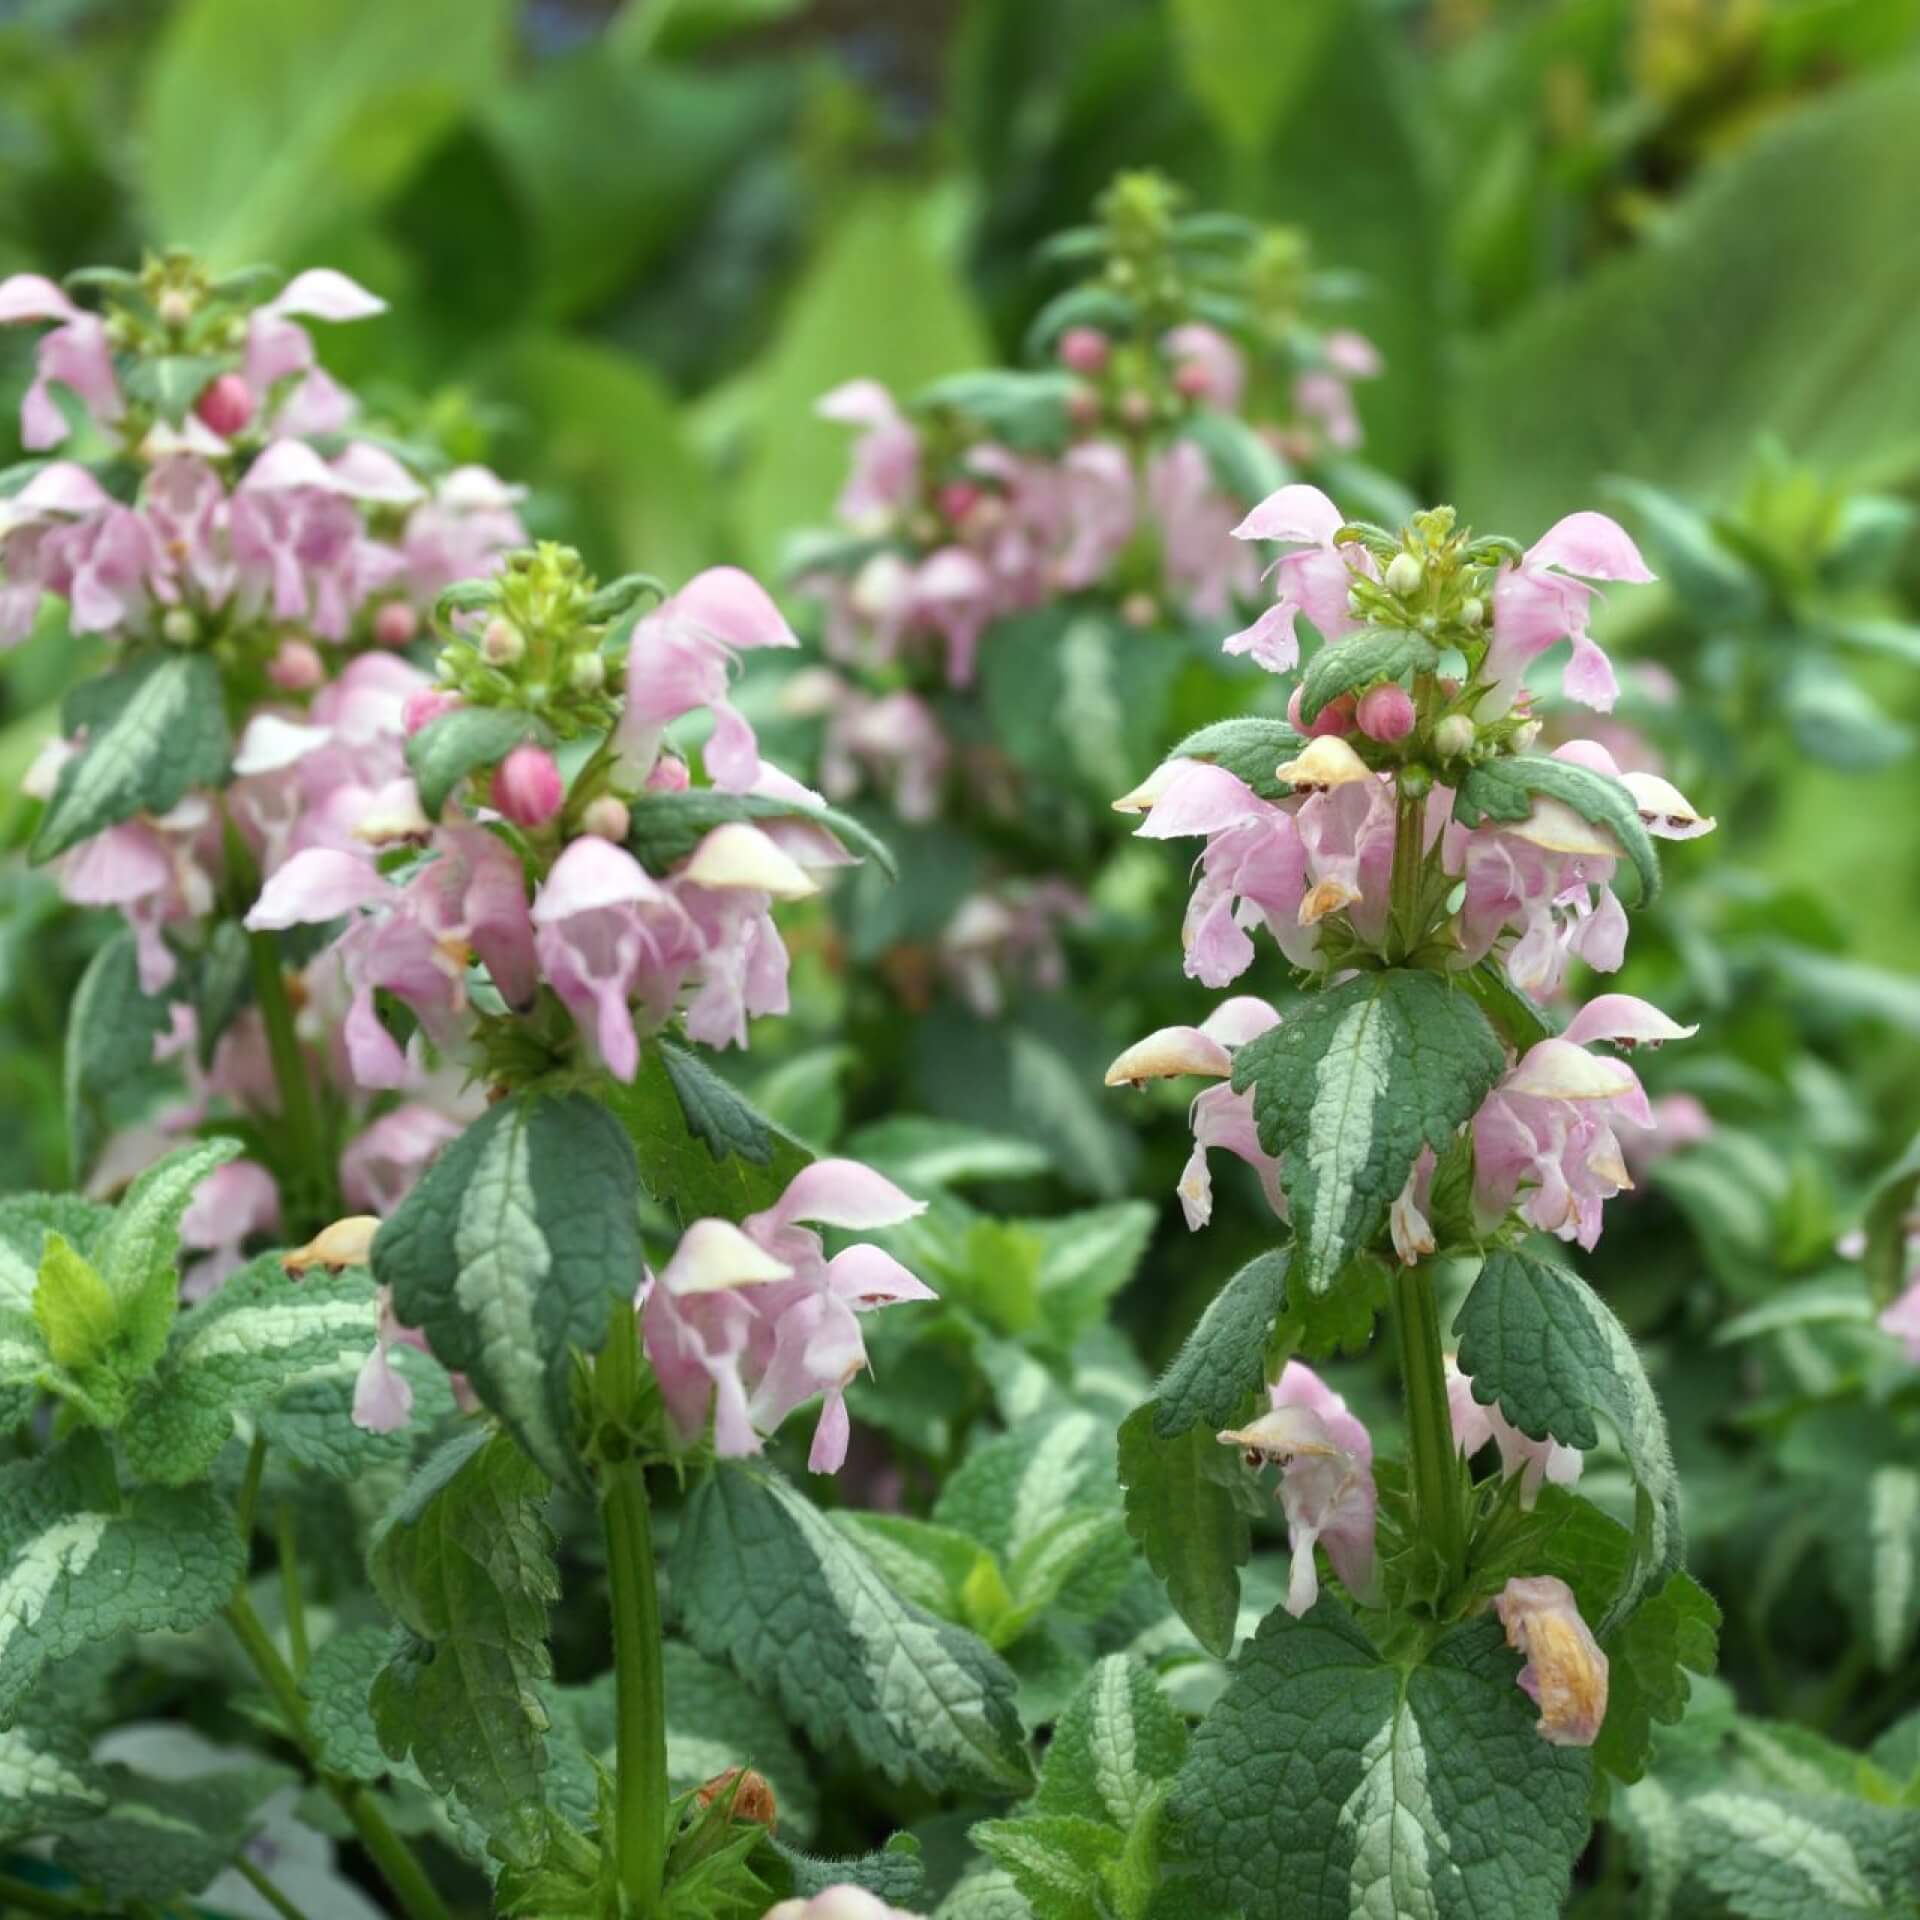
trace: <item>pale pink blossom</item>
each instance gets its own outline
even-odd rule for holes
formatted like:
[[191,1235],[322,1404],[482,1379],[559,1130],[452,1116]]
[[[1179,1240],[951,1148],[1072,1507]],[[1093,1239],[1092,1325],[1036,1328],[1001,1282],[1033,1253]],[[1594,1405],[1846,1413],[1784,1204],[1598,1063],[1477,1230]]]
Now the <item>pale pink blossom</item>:
[[61,894],[75,905],[117,907],[135,934],[138,976],[144,993],[157,994],[173,983],[178,965],[162,931],[172,923],[197,921],[212,911],[216,889],[203,843],[211,816],[203,798],[191,796],[165,817],[135,817],[78,843],[66,856],[61,867]]
[[1341,639],[1361,625],[1348,606],[1354,575],[1374,576],[1378,571],[1370,554],[1357,544],[1336,545],[1334,537],[1346,520],[1338,507],[1323,492],[1306,484],[1292,484],[1276,491],[1252,510],[1232,532],[1238,540],[1281,543],[1293,549],[1274,564],[1276,601],[1252,626],[1227,638],[1222,649],[1231,656],[1244,653],[1272,672],[1285,672],[1299,664],[1295,619],[1303,613],[1327,642]]
[[921,450],[917,431],[882,385],[870,379],[856,379],[832,390],[817,403],[815,410],[822,418],[861,429],[854,445],[851,474],[836,507],[842,520],[857,532],[883,531],[917,499]]
[[179,1235],[182,1251],[192,1255],[183,1271],[181,1294],[184,1301],[197,1302],[217,1290],[244,1262],[244,1246],[249,1239],[277,1231],[281,1219],[278,1188],[271,1173],[258,1162],[241,1158],[218,1167],[198,1185],[181,1220]]
[[1609,1661],[1580,1614],[1570,1586],[1555,1576],[1510,1579],[1493,1604],[1510,1646],[1527,1656],[1516,1682],[1542,1710],[1536,1730],[1547,1743],[1565,1747],[1590,1747],[1599,1734],[1608,1706]]
[[1578,1482],[1583,1466],[1583,1454],[1550,1438],[1534,1440],[1508,1422],[1497,1403],[1485,1404],[1475,1397],[1470,1379],[1461,1372],[1453,1356],[1448,1355],[1445,1364],[1450,1420],[1456,1447],[1469,1460],[1490,1442],[1497,1446],[1503,1478],[1520,1474],[1520,1501],[1523,1508],[1532,1509],[1542,1482],[1565,1487]]
[[1654,579],[1630,537],[1609,517],[1593,512],[1578,512],[1560,520],[1514,565],[1503,566],[1492,594],[1492,636],[1484,668],[1495,687],[1481,703],[1482,718],[1499,714],[1510,705],[1531,662],[1562,639],[1570,640],[1573,651],[1562,682],[1568,697],[1604,712],[1611,709],[1618,691],[1610,660],[1588,634],[1588,618],[1594,591],[1587,580],[1645,583]]
[[942,968],[962,998],[980,1018],[997,1018],[1004,1009],[1008,984],[1041,992],[1055,992],[1067,982],[1067,964],[1059,930],[1086,922],[1091,909],[1083,894],[1062,878],[1039,878],[1004,883],[966,896],[941,932],[937,946]]
[[58,445],[68,434],[68,425],[51,392],[56,384],[72,391],[98,425],[110,429],[125,412],[102,319],[76,306],[55,283],[38,274],[20,273],[0,282],[0,324],[56,323],[38,342],[36,376],[22,400],[21,442],[30,452]]
[[1151,518],[1160,535],[1163,578],[1167,593],[1193,617],[1210,621],[1226,617],[1236,600],[1251,598],[1258,588],[1259,560],[1256,550],[1234,539],[1239,507],[1217,484],[1205,455],[1191,440],[1181,438],[1154,456],[1146,474],[1146,495]]
[[455,582],[491,575],[504,553],[528,544],[528,534],[517,510],[527,489],[507,484],[485,467],[465,464],[450,471],[436,483],[432,497],[415,507],[408,517],[401,537],[405,588],[414,601],[424,607]]
[[368,1123],[341,1153],[339,1168],[343,1198],[354,1210],[384,1217],[393,1212],[441,1150],[462,1131],[462,1122],[421,1101],[407,1101]]
[[1190,322],[1171,329],[1160,341],[1161,350],[1173,368],[1175,384],[1182,394],[1222,413],[1237,412],[1244,394],[1246,379],[1246,360],[1240,349],[1218,329],[1201,322]]

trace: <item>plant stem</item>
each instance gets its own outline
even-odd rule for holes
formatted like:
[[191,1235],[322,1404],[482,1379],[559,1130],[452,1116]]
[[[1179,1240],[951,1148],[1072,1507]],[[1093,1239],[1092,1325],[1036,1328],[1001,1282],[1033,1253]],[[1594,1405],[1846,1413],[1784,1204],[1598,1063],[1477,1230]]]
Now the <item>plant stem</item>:
[[410,1920],[451,1920],[447,1908],[404,1840],[396,1834],[362,1786],[319,1768],[308,1707],[292,1671],[280,1654],[242,1586],[230,1600],[224,1613],[229,1625],[284,1718],[290,1737],[310,1761],[325,1787],[345,1813]]
[[[616,1790],[618,1875],[632,1920],[652,1920],[660,1911],[667,1843],[668,1786],[661,1620],[644,1466],[633,1458],[610,1461],[602,1469],[602,1511],[608,1554],[616,1683],[617,1744]],[[604,1413],[630,1406],[639,1361],[633,1314],[616,1311],[610,1336],[596,1364],[596,1396]]]
[[298,1178],[297,1196],[299,1204],[329,1217],[338,1210],[333,1203],[334,1186],[276,944],[269,933],[249,933],[248,940],[256,1003],[261,1012],[279,1096],[289,1153]]
[[256,1892],[286,1920],[308,1920],[302,1910],[286,1897],[262,1871],[242,1854],[234,1856],[233,1866]]
[[1415,1524],[1419,1535],[1440,1557],[1452,1588],[1464,1574],[1466,1541],[1457,1456],[1448,1402],[1438,1309],[1429,1268],[1398,1267],[1394,1282],[1394,1303],[1406,1402],[1410,1475]]
[[236,1508],[236,1528],[240,1535],[244,1552],[250,1544],[267,1449],[267,1442],[263,1433],[256,1432],[248,1455]]
[[94,1909],[64,1895],[7,1874],[0,1874],[0,1910],[16,1909],[22,1912],[43,1915],[68,1916],[70,1920],[84,1920]]
[[1396,787],[1396,819],[1391,871],[1388,959],[1401,963],[1419,944],[1424,931],[1422,907],[1425,858],[1426,798]]
[[295,1678],[304,1678],[310,1657],[310,1652],[301,1586],[291,1503],[281,1500],[275,1509],[275,1532],[285,1616]]

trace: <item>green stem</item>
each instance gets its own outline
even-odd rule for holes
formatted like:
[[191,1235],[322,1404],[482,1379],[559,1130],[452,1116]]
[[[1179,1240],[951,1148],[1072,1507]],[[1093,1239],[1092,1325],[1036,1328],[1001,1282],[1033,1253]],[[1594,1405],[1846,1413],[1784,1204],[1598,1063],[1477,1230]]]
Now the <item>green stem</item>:
[[263,1433],[256,1432],[247,1460],[236,1507],[236,1528],[240,1535],[244,1552],[250,1544],[267,1449],[267,1442]]
[[283,1600],[293,1670],[297,1678],[304,1678],[310,1657],[310,1651],[300,1577],[291,1503],[281,1500],[275,1509],[275,1533]]
[[1426,799],[1397,787],[1395,836],[1392,859],[1388,946],[1388,959],[1401,964],[1419,944],[1424,931],[1424,891]]
[[83,1920],[95,1911],[93,1907],[51,1890],[45,1889],[7,1874],[0,1874],[0,1911],[11,1909],[38,1915],[68,1916],[70,1920]]
[[1437,1303],[1429,1270],[1417,1265],[1396,1269],[1394,1299],[1406,1402],[1410,1477],[1416,1530],[1441,1559],[1450,1587],[1457,1586],[1465,1570],[1466,1543],[1457,1454],[1450,1416]]
[[[661,1910],[667,1838],[668,1785],[661,1619],[644,1466],[633,1458],[610,1461],[602,1469],[602,1511],[608,1553],[616,1685],[616,1843],[619,1880],[632,1920],[654,1920]],[[596,1365],[596,1395],[604,1411],[630,1407],[639,1359],[633,1315],[621,1312]]]
[[250,933],[248,939],[256,1003],[261,1012],[279,1096],[289,1155],[296,1173],[299,1203],[329,1217],[338,1210],[333,1201],[334,1185],[278,951],[271,933]]
[[286,1897],[262,1871],[243,1855],[237,1855],[232,1862],[233,1866],[256,1892],[285,1920],[308,1920],[302,1910]]

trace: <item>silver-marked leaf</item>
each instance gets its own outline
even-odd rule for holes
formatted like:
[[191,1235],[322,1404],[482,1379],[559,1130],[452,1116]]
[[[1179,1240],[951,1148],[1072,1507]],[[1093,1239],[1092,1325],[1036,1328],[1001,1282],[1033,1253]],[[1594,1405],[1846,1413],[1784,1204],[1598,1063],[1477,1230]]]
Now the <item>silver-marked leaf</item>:
[[1157,1797],[1178,1772],[1187,1754],[1187,1725],[1166,1698],[1152,1669],[1119,1653],[1100,1659],[1059,1719],[1044,1759],[1040,1784],[1031,1805],[1038,1811],[1076,1815],[1110,1824],[1125,1832],[1149,1813]]
[[1714,1892],[1740,1920],[1853,1920],[1862,1916],[1894,1916],[1910,1910],[1914,1889],[1920,1882],[1920,1816],[1910,1809],[1879,1806],[1840,1797],[1766,1792],[1732,1787],[1687,1796],[1682,1803],[1690,1874]]
[[1265,1356],[1269,1336],[1285,1302],[1286,1250],[1277,1250],[1257,1256],[1232,1277],[1215,1296],[1155,1388],[1153,1429],[1159,1438],[1172,1439],[1197,1426],[1211,1435],[1234,1423],[1265,1383]]
[[638,1177],[632,1148],[617,1119],[582,1093],[553,1097],[533,1091],[496,1104],[444,1151],[377,1234],[371,1251],[374,1276],[390,1288],[399,1319],[424,1330],[436,1357],[451,1370],[465,1373],[479,1395],[553,1478],[578,1483],[582,1478],[572,1432],[571,1385],[575,1351],[597,1352],[615,1312],[630,1302],[639,1272]]
[[970,1842],[1005,1871],[1040,1920],[1105,1920],[1110,1911],[1106,1888],[1125,1851],[1124,1837],[1117,1829],[1098,1821],[1063,1813],[1025,1813],[1013,1818],[977,1822],[969,1831]]
[[1528,1249],[1491,1249],[1455,1321],[1459,1364],[1482,1403],[1498,1403],[1505,1417],[1525,1433],[1585,1451],[1599,1444],[1599,1418],[1611,1424],[1636,1482],[1635,1563],[1615,1596],[1601,1632],[1628,1618],[1648,1585],[1681,1566],[1684,1552],[1678,1481],[1662,1411],[1630,1337],[1606,1303],[1574,1272]]
[[1019,1556],[1065,1515],[1112,1512],[1117,1504],[1111,1431],[1091,1412],[1077,1411],[1036,1418],[977,1447],[947,1481],[932,1510],[935,1521],[985,1544],[1006,1564]]
[[42,1387],[68,1394],[78,1392],[78,1383],[57,1366],[35,1312],[42,1263],[50,1237],[57,1235],[82,1258],[91,1258],[112,1218],[111,1211],[74,1195],[23,1195],[0,1199],[0,1389],[25,1393],[28,1403]]
[[1834,1588],[1843,1596],[1863,1642],[1872,1649],[1876,1667],[1886,1676],[1901,1672],[1920,1628],[1920,1470],[1895,1459],[1873,1465],[1859,1484],[1831,1491],[1823,1501],[1825,1530],[1832,1559]]
[[402,1375],[413,1392],[411,1423],[392,1432],[374,1433],[356,1424],[351,1414],[360,1365],[343,1363],[286,1388],[256,1415],[257,1428],[275,1451],[298,1466],[338,1480],[360,1480],[379,1468],[412,1461],[422,1442],[456,1407],[447,1373],[432,1356],[410,1346],[396,1346],[389,1350],[389,1365]]
[[1032,1776],[1013,1700],[1015,1677],[981,1640],[901,1598],[864,1554],[798,1492],[770,1473],[725,1464],[709,1474],[690,1501],[674,1551],[672,1588],[675,1610],[696,1646],[778,1693],[788,1714],[824,1740],[845,1738],[892,1779],[1001,1792],[1024,1789]]
[[105,943],[89,963],[68,1010],[64,1062],[65,1106],[70,1158],[76,1177],[86,1172],[112,1127],[111,1100],[131,1081],[152,1070],[154,1041],[167,1029],[171,1016],[169,1000],[163,995],[148,995],[140,985],[136,937],[128,928]]
[[980,1180],[1021,1179],[1044,1173],[1051,1162],[1045,1150],[1033,1142],[956,1122],[915,1115],[895,1115],[861,1128],[845,1145],[849,1156],[879,1167],[912,1193],[934,1186],[961,1186]]
[[1618,779],[1548,755],[1525,754],[1495,759],[1468,771],[1457,790],[1453,816],[1469,828],[1488,818],[1505,824],[1527,820],[1539,795],[1559,803],[1611,835],[1639,876],[1643,906],[1659,894],[1660,870],[1657,854],[1631,793]]
[[230,1597],[244,1569],[244,1556],[230,1510],[210,1489],[118,1491],[110,1454],[98,1434],[82,1430],[51,1453],[0,1469],[0,1726],[10,1724],[27,1690],[48,1663],[64,1659],[90,1642],[125,1632],[187,1631],[212,1617]]
[[34,862],[45,862],[91,836],[142,813],[161,814],[172,808],[194,787],[215,786],[224,781],[230,762],[230,740],[219,673],[209,654],[150,655],[89,686],[84,704],[88,731],[85,745],[63,765],[30,849]]
[[1432,973],[1390,970],[1364,974],[1309,998],[1274,1027],[1236,1050],[1231,1084],[1239,1091],[1251,1090],[1261,1144],[1282,1159],[1281,1176],[1296,1233],[1293,1272],[1311,1292],[1325,1292],[1347,1264],[1380,1231],[1423,1146],[1443,1152],[1455,1130],[1472,1116],[1507,1064],[1504,1049],[1476,1002]]
[[79,1880],[97,1885],[117,1901],[165,1901],[201,1890],[234,1857],[253,1826],[261,1803],[289,1782],[285,1768],[263,1764],[228,1769],[184,1779],[157,1779],[116,1764],[106,1770],[110,1806],[103,1815],[74,1826],[56,1847],[56,1860]]
[[1417,632],[1399,628],[1369,629],[1320,650],[1307,667],[1300,684],[1300,714],[1310,724],[1331,701],[1342,695],[1384,681],[1399,681],[1435,670],[1441,656],[1432,642]]
[[1234,774],[1260,796],[1274,802],[1288,797],[1292,785],[1279,777],[1277,767],[1298,757],[1307,742],[1286,720],[1249,716],[1216,722],[1184,737],[1166,757],[1206,760]]
[[106,1781],[100,1770],[89,1762],[85,1737],[76,1728],[31,1724],[26,1720],[0,1733],[0,1844],[9,1844],[98,1814],[107,1804]]
[[1053,1218],[1023,1222],[1038,1238],[1041,1252],[1034,1285],[1042,1317],[1062,1346],[1070,1346],[1081,1334],[1104,1322],[1108,1302],[1133,1279],[1157,1221],[1156,1210],[1145,1201],[1131,1200],[1080,1210]]
[[270,1404],[291,1389],[358,1370],[373,1347],[378,1318],[376,1288],[363,1270],[313,1271],[298,1282],[286,1274],[277,1255],[267,1253],[232,1275],[213,1296],[179,1317],[159,1366],[137,1391],[119,1433],[131,1468],[142,1479],[180,1486],[204,1473],[233,1433],[234,1416]]
[[548,1611],[559,1590],[545,1476],[505,1435],[480,1427],[461,1435],[434,1454],[376,1529],[369,1546],[369,1568],[379,1592],[408,1634],[371,1687],[370,1705],[382,1747],[394,1761],[411,1757],[434,1791],[452,1795],[486,1830],[501,1859],[523,1862],[538,1850],[543,1819],[548,1711],[541,1693],[552,1672],[547,1639]]
[[1325,1596],[1301,1619],[1276,1608],[1236,1663],[1226,1694],[1198,1729],[1169,1808],[1184,1857],[1194,1862],[1222,1912],[1238,1911],[1247,1920],[1398,1920],[1555,1920],[1587,1834],[1591,1760],[1585,1752],[1547,1745],[1534,1730],[1538,1711],[1516,1683],[1521,1661],[1505,1647],[1498,1623],[1486,1617],[1447,1631],[1414,1665],[1385,1661],[1343,1608]]

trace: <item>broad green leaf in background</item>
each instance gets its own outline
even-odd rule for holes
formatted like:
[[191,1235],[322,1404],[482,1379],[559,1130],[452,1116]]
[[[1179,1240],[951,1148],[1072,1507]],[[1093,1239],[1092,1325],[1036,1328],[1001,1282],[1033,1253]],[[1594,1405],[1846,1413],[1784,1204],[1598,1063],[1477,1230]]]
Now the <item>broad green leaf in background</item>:
[[1823,1504],[1835,1588],[1844,1595],[1862,1641],[1872,1650],[1876,1667],[1889,1677],[1902,1671],[1920,1628],[1920,1470],[1898,1459],[1872,1465],[1861,1484],[1828,1495]]
[[289,1782],[288,1771],[273,1764],[229,1768],[187,1779],[155,1778],[116,1764],[105,1771],[110,1805],[100,1817],[73,1826],[56,1846],[56,1860],[79,1880],[100,1886],[110,1898],[132,1902],[165,1901],[200,1890],[234,1857],[256,1824],[259,1805]]
[[411,1636],[371,1686],[371,1708],[382,1746],[393,1760],[410,1756],[436,1792],[451,1793],[485,1827],[502,1859],[523,1859],[536,1843],[542,1811],[548,1713],[540,1692],[552,1669],[547,1640],[548,1608],[559,1592],[545,1476],[506,1436],[477,1427],[450,1442],[431,1459],[374,1531],[368,1561],[377,1589]]
[[0,1734],[0,1843],[7,1843],[99,1814],[107,1805],[106,1777],[88,1760],[86,1739],[76,1728],[34,1724],[26,1718]]
[[1313,73],[1342,12],[1344,0],[1297,0],[1281,6],[1249,6],[1242,0],[1171,0],[1170,13],[1188,84],[1234,144],[1256,152],[1265,148]]
[[804,1497],[771,1473],[723,1464],[693,1494],[674,1549],[672,1586],[675,1612],[695,1645],[776,1692],[789,1715],[825,1741],[843,1737],[891,1778],[1004,1792],[1025,1786],[1031,1774],[1013,1701],[1014,1676],[981,1640],[898,1597],[865,1555]]
[[167,1029],[171,1015],[167,997],[145,993],[139,981],[137,944],[130,928],[105,942],[88,965],[69,1007],[64,1062],[65,1101],[71,1170],[76,1181],[85,1175],[112,1128],[111,1098],[130,1080],[152,1068],[154,1042]]
[[297,6],[257,5],[251,0],[191,0],[176,13],[148,70],[141,108],[142,181],[150,237],[157,243],[193,246],[223,269],[263,257],[292,262],[329,227],[365,212],[404,180],[464,110],[501,79],[511,10],[503,0],[304,0]]
[[362,1627],[336,1633],[315,1650],[300,1683],[322,1766],[345,1778],[369,1782],[381,1780],[391,1769],[374,1722],[371,1700],[372,1687],[396,1649],[396,1633],[384,1627]]
[[574,1352],[598,1352],[614,1312],[627,1308],[639,1275],[638,1178],[632,1145],[616,1119],[585,1094],[522,1093],[493,1106],[441,1154],[376,1236],[371,1253],[374,1277],[389,1287],[401,1322],[424,1329],[437,1359],[461,1373],[556,1481],[581,1478],[571,1430]]
[[1731,1788],[1691,1795],[1683,1803],[1689,1871],[1742,1920],[1844,1920],[1901,1913],[1920,1880],[1920,1820],[1910,1811],[1832,1797]]
[[1313,1293],[1327,1290],[1354,1254],[1378,1232],[1423,1146],[1444,1150],[1455,1128],[1470,1118],[1505,1067],[1506,1055],[1485,1017],[1471,999],[1431,973],[1391,970],[1366,974],[1306,999],[1277,1026],[1237,1049],[1231,1082],[1237,1091],[1252,1090],[1261,1144],[1283,1158],[1282,1177],[1296,1234],[1293,1270]]
[[740,481],[737,530],[749,566],[764,573],[778,567],[784,541],[795,528],[826,523],[848,471],[849,430],[814,418],[814,404],[832,388],[857,376],[878,380],[903,400],[933,378],[988,360],[991,351],[953,267],[939,199],[918,188],[874,185],[863,189],[840,214],[783,317],[781,329],[753,380],[755,439]]
[[1898,478],[1920,462],[1920,425],[1906,401],[1920,375],[1920,251],[1887,243],[1908,221],[1906,186],[1920,166],[1920,73],[1909,66],[1829,92],[1821,101],[1780,119],[1702,173],[1643,244],[1535,307],[1473,351],[1453,388],[1456,455],[1450,491],[1469,518],[1531,538],[1559,515],[1589,504],[1599,475],[1643,474],[1674,490],[1719,498],[1747,463],[1756,436],[1773,433],[1794,455],[1838,476]]
[[1181,1845],[1225,1910],[1236,1909],[1248,1920],[1352,1920],[1355,1915],[1421,1915],[1430,1920],[1553,1920],[1588,1830],[1591,1756],[1546,1744],[1535,1731],[1537,1709],[1515,1682],[1520,1664],[1490,1617],[1452,1629],[1410,1666],[1385,1661],[1338,1603],[1325,1596],[1301,1619],[1276,1608],[1236,1665],[1227,1693],[1201,1725],[1175,1788],[1171,1812]]

